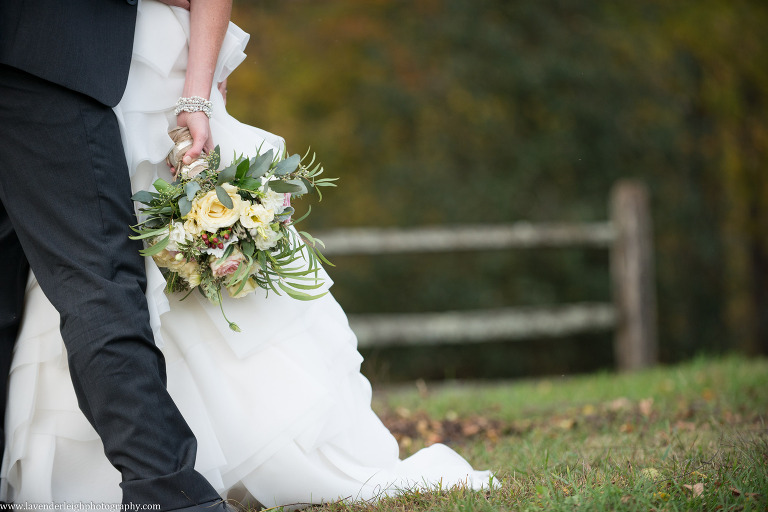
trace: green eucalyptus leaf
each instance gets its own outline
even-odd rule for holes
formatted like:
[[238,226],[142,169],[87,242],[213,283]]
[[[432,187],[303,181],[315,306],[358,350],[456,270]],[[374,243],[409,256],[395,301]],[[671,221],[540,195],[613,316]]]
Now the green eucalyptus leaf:
[[302,188],[302,192],[299,192],[294,195],[303,195],[309,192],[310,189],[306,187],[302,179],[298,178],[296,179],[288,180],[285,182],[289,183],[294,184]]
[[144,226],[151,229],[161,228],[164,224],[163,220],[157,219],[151,219],[143,223]]
[[308,191],[310,191],[314,190],[315,186],[307,179],[303,177],[298,178],[300,179],[302,183]]
[[134,201],[148,205],[155,199],[159,197],[158,193],[154,193],[144,190],[143,190],[134,194],[131,198]]
[[226,208],[231,209],[234,207],[233,202],[225,190],[220,186],[215,187],[217,197],[219,200]]
[[292,194],[300,192],[305,189],[304,187],[285,181],[277,180],[273,180],[268,182],[268,186],[274,191],[280,193],[290,193]]
[[186,194],[186,198],[190,201],[193,200],[197,192],[201,190],[201,187],[199,183],[195,181],[191,181],[186,183],[184,190]]
[[247,176],[254,178],[258,178],[266,173],[269,169],[275,154],[271,148],[270,150],[263,154],[251,159],[249,169]]
[[289,218],[295,213],[295,209],[292,207],[286,207],[283,211],[283,212],[275,216],[275,219],[279,221],[287,220]]
[[237,170],[237,164],[233,163],[219,172],[217,180],[217,185],[220,185],[224,183],[233,181],[235,178]]
[[191,210],[192,207],[192,203],[187,197],[183,196],[178,200],[179,211],[182,218],[187,216]]
[[278,176],[282,176],[290,173],[296,170],[299,164],[301,159],[298,154],[294,154],[288,158],[277,163],[274,169],[274,174]]

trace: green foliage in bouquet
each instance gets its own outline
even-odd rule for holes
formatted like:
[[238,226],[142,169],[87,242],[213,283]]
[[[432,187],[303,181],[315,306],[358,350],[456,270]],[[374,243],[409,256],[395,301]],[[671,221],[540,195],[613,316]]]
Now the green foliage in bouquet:
[[153,257],[165,276],[167,292],[191,292],[195,287],[211,302],[220,305],[223,314],[231,329],[239,331],[239,327],[224,315],[222,303],[222,288],[226,289],[230,296],[240,298],[260,288],[280,294],[280,290],[296,300],[312,300],[326,294],[317,292],[324,282],[318,273],[320,261],[332,265],[319,250],[323,243],[304,231],[297,231],[293,226],[311,214],[311,206],[301,218],[291,220],[295,210],[290,205],[290,199],[315,191],[322,200],[321,187],[334,187],[336,178],[320,178],[324,167],[315,161],[315,154],[307,164],[309,150],[302,158],[298,155],[276,155],[272,149],[262,154],[259,148],[255,157],[236,156],[231,164],[219,171],[220,151],[218,145],[201,163],[195,175],[185,167],[171,184],[160,178],[153,183],[155,191],[139,191],[131,198],[146,206],[139,209],[144,219],[132,228],[137,234],[130,238],[147,241],[147,246],[140,254]]

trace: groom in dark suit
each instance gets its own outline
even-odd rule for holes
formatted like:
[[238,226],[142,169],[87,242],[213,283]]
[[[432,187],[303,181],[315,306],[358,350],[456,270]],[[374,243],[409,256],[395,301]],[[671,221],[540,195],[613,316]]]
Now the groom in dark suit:
[[0,291],[0,405],[4,414],[8,370],[21,317],[28,270],[31,266],[43,291],[60,313],[62,336],[66,345],[71,376],[80,407],[102,439],[106,455],[122,475],[123,504],[159,504],[162,510],[224,510],[224,506],[212,486],[195,470],[196,440],[165,388],[165,362],[154,343],[144,294],[146,281],[138,244],[128,239],[128,225],[135,223],[128,172],[117,122],[111,108],[123,95],[130,63],[136,14],[136,0],[0,0],[0,270],[3,276]]

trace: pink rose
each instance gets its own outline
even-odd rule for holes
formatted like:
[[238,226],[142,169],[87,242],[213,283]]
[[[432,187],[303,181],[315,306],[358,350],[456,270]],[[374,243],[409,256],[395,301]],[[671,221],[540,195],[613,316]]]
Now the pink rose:
[[232,253],[227,258],[223,260],[216,258],[212,258],[210,265],[212,272],[215,277],[222,277],[234,273],[237,269],[241,262],[245,261],[245,256],[238,249],[234,249]]

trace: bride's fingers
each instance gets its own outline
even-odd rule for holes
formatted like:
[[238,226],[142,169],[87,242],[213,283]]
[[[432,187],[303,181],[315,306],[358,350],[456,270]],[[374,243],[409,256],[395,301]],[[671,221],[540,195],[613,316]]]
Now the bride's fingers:
[[205,113],[197,111],[195,112],[181,112],[177,117],[177,123],[181,126],[187,127],[192,138],[192,145],[187,151],[182,160],[185,165],[189,165],[199,157],[204,148],[210,146],[211,140],[209,120]]
[[204,148],[207,137],[197,136],[193,136],[193,143],[189,150],[184,154],[182,160],[185,165],[189,165],[190,164],[199,157]]

